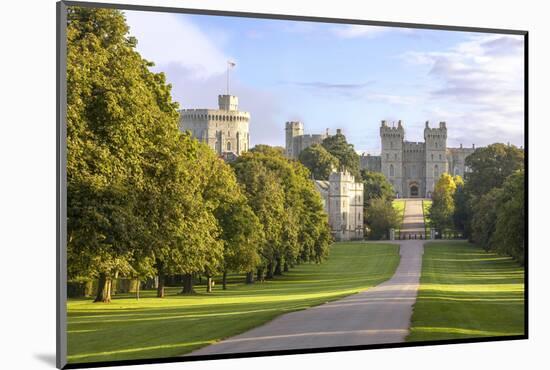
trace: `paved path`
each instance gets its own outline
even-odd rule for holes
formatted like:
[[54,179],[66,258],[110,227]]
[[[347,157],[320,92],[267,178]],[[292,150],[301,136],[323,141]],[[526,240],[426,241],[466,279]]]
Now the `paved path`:
[[415,234],[419,238],[421,233],[423,236],[425,233],[422,203],[422,199],[410,198],[406,200],[403,223],[401,230],[401,236],[407,238],[408,238],[409,233],[413,238]]
[[393,277],[389,280],[367,291],[352,295],[342,299],[304,310],[282,315],[264,325],[193,352],[189,355],[205,355],[227,353],[298,349],[359,345],[403,342],[408,332],[413,305],[416,300],[421,268],[423,249],[423,242],[415,240],[401,241],[400,251],[401,257],[400,263]]

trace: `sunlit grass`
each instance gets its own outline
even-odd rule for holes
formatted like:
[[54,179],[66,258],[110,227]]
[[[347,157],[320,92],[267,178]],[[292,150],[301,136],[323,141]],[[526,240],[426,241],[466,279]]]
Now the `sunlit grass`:
[[68,358],[71,363],[166,357],[182,355],[219,340],[242,332],[262,324],[283,313],[303,309],[367,289],[389,279],[393,274],[399,262],[398,246],[393,245],[358,243],[337,243],[332,247],[329,260],[322,264],[301,264],[280,278],[250,285],[243,284],[244,276],[232,276],[227,291],[222,291],[219,281],[211,294],[204,293],[204,286],[196,286],[197,294],[187,296],[177,295],[182,287],[169,287],[165,299],[155,298],[155,291],[143,291],[139,300],[130,294],[116,295],[110,304],[92,303],[90,299],[70,299],[68,303]]
[[396,231],[396,233],[400,233],[404,216],[406,201],[401,199],[394,199],[392,204],[395,210],[397,210],[400,216],[400,220],[401,220],[399,227]]
[[510,258],[488,253],[473,245],[462,242],[436,242],[426,244],[423,260],[421,283],[413,314],[410,334],[406,341],[444,340],[449,339],[518,335],[524,334],[524,270]]

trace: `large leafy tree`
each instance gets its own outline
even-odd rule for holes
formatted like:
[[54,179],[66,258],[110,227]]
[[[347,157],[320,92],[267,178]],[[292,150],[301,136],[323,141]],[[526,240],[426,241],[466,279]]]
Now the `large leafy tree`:
[[499,143],[495,143],[486,147],[480,148],[466,158],[465,163],[469,170],[465,175],[466,185],[466,190],[470,196],[475,198],[487,193],[493,188],[502,186],[507,177],[524,167],[524,151],[516,146]]
[[525,180],[523,171],[518,171],[507,178],[503,185],[499,200],[496,206],[496,216],[495,230],[491,242],[492,248],[499,252],[513,257],[522,264],[524,263],[525,233],[525,201],[524,197],[525,191]]
[[226,276],[228,271],[245,272],[253,270],[260,262],[258,247],[264,240],[263,228],[258,219],[249,205],[242,189],[238,183],[233,169],[224,161],[217,156],[208,146],[201,144],[199,157],[197,163],[197,171],[201,176],[202,197],[215,216],[220,234],[219,238],[223,245],[223,252],[219,257],[216,264],[212,263],[206,266],[204,272],[207,277],[207,291],[211,291],[211,276],[217,272],[223,272],[223,288],[226,289]]
[[[149,63],[143,60],[135,51],[136,40],[127,36],[128,28],[121,13],[113,10],[70,7],[68,13],[67,40],[67,156],[68,218],[68,255],[69,275],[82,274],[101,279],[96,300],[108,302],[110,298],[110,280],[119,272],[128,272],[135,257],[134,250],[143,241],[144,233],[136,213],[139,207],[138,193],[144,188],[144,177],[142,159],[145,152],[147,139],[157,127],[173,121],[174,107],[169,98],[169,87],[164,82],[163,76],[150,73],[148,69]],[[168,98],[165,102],[160,102],[163,96]]]
[[347,170],[355,177],[357,181],[360,180],[360,158],[354,148],[353,144],[348,143],[345,136],[339,131],[335,134],[324,139],[321,145],[333,156],[338,159],[340,168]]
[[368,208],[370,204],[373,199],[382,199],[386,201],[391,201],[394,199],[395,195],[392,185],[381,172],[372,172],[363,170],[361,171],[364,188],[364,199],[365,207]]
[[454,217],[455,207],[454,198],[457,186],[457,183],[463,184],[462,180],[458,175],[454,178],[448,174],[444,172],[436,183],[432,197],[433,201],[429,211],[430,219],[433,227],[438,228],[441,232],[453,228],[454,222],[453,215]]
[[398,227],[400,220],[399,212],[392,206],[392,202],[381,198],[373,198],[370,202],[365,218],[365,221],[369,229],[368,238],[377,240],[389,238],[389,233],[390,229]]
[[135,50],[136,40],[128,35],[128,27],[121,12],[115,10],[70,7],[68,14],[67,41],[67,64],[68,102],[67,123],[68,252],[69,277],[83,275],[100,280],[96,301],[110,302],[111,280],[119,274],[138,276],[159,274],[159,296],[163,295],[163,276],[167,273],[185,271],[201,271],[212,259],[211,255],[222,250],[217,238],[218,232],[216,221],[203,200],[196,168],[192,167],[193,159],[197,157],[197,143],[186,134],[179,134],[177,104],[170,99],[170,88],[163,74],[150,72],[151,63],[143,59]]
[[330,173],[339,168],[339,162],[337,158],[330,153],[322,146],[318,144],[315,144],[303,150],[299,155],[299,160],[303,165],[309,169],[313,178],[317,180],[328,180]]

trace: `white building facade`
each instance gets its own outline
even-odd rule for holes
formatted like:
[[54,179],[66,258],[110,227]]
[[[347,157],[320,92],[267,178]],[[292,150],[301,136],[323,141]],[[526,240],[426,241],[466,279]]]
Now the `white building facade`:
[[354,177],[348,171],[331,173],[328,181],[315,180],[315,184],[323,199],[324,207],[329,217],[329,223],[332,234],[337,241],[359,240],[364,238],[363,213],[363,182],[356,182]]

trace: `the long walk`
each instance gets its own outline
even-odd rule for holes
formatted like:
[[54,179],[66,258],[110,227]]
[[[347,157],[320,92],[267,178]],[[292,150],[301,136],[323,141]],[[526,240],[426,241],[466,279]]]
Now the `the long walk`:
[[188,356],[231,353],[314,348],[403,342],[408,332],[413,306],[416,300],[422,262],[423,242],[419,240],[400,241],[400,263],[393,277],[389,280],[369,290],[342,299],[305,310],[282,315],[264,325],[193,352]]
[[405,206],[403,224],[401,228],[401,238],[410,239],[414,239],[415,237],[419,239],[421,235],[425,240],[425,232],[422,199],[409,198],[405,200]]

